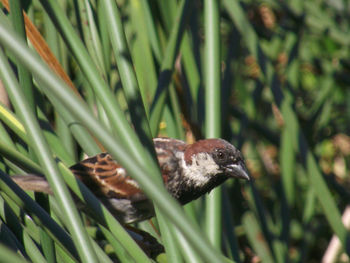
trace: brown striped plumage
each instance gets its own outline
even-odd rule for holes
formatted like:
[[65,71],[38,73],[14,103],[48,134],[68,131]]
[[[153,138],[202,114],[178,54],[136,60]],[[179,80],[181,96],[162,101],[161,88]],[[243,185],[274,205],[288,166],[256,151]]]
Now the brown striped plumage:
[[141,193],[139,186],[135,180],[128,176],[124,168],[122,167],[116,162],[113,159],[108,153],[103,153],[87,159],[75,165],[70,168],[75,175],[86,185],[89,187],[93,187],[96,184],[100,186],[98,190],[102,195],[113,198],[130,198],[135,195]]

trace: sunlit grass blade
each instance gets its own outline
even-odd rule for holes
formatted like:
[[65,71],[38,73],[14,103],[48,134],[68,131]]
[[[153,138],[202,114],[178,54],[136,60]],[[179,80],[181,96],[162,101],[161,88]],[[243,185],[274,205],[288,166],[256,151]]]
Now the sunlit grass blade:
[[18,263],[25,263],[30,262],[24,259],[24,258],[20,256],[4,245],[2,244],[0,244],[0,252],[2,256],[2,260],[5,262],[10,262],[15,260]]
[[[34,110],[36,105],[34,96],[32,78],[29,72],[21,63],[17,63],[18,74],[19,82],[24,91],[24,93],[32,110]],[[24,23],[22,4],[20,0],[15,0],[11,1],[8,2],[10,2],[11,14],[12,24],[15,30],[18,34],[20,36],[25,40],[26,40],[25,26]]]
[[[206,39],[205,46],[206,55],[205,60],[205,134],[207,138],[216,138],[221,137],[221,93],[220,48],[219,9],[219,2],[214,0],[208,0],[204,2],[205,30]],[[221,243],[222,235],[221,231],[222,227],[222,192],[220,187],[213,190],[206,199],[207,203],[206,208],[206,229],[210,240],[216,248],[221,248]]]

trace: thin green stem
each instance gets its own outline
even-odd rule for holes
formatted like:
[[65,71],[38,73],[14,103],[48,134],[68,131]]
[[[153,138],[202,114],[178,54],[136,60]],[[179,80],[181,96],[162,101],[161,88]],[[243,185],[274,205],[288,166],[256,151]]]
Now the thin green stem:
[[[214,0],[206,0],[204,5],[205,31],[205,95],[205,133],[207,138],[216,138],[221,137],[221,76],[220,57],[220,21],[219,17],[220,1]],[[207,198],[206,215],[206,229],[212,244],[217,248],[221,248],[222,211],[221,206],[222,192],[220,188],[215,188]]]
[[[35,103],[33,85],[31,76],[28,70],[19,63],[17,63],[19,83],[23,89],[25,95],[30,106],[34,111],[35,108]],[[10,2],[9,0],[12,22],[13,26],[15,30],[18,34],[21,37],[25,40],[26,40],[26,36],[25,29],[22,6],[21,0],[11,0]]]

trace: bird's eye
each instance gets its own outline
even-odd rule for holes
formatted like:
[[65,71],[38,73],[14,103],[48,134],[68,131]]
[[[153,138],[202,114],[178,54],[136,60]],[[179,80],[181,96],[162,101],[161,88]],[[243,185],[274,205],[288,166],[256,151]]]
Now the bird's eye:
[[219,150],[217,153],[217,159],[220,161],[225,161],[226,159],[226,155],[223,151]]
[[224,159],[225,155],[224,153],[220,151],[219,153],[218,151],[218,156],[220,159]]

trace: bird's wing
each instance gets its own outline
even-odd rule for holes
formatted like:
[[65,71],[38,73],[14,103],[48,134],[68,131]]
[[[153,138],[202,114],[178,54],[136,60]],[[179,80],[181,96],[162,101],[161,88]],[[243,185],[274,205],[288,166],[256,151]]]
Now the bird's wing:
[[118,198],[122,199],[125,198],[132,200],[136,200],[145,199],[145,197],[136,181],[129,176],[124,168],[117,163],[108,153],[102,153],[93,157],[86,159],[70,168],[75,175],[89,188],[98,196],[101,195],[105,197]]
[[155,138],[154,143],[156,151],[159,164],[162,173],[163,181],[166,183],[179,173],[179,160],[177,155],[176,157],[176,153],[183,152],[187,145],[186,143],[180,140],[169,138]]

